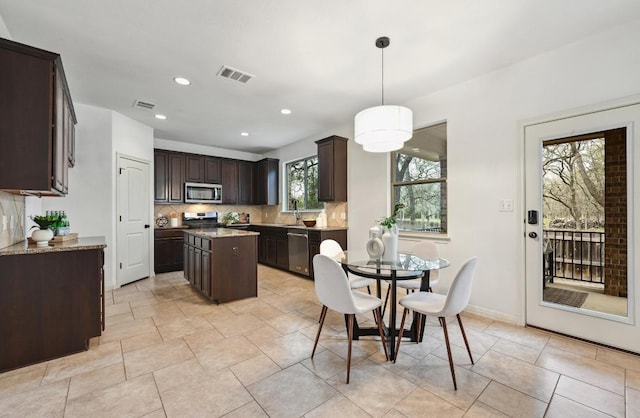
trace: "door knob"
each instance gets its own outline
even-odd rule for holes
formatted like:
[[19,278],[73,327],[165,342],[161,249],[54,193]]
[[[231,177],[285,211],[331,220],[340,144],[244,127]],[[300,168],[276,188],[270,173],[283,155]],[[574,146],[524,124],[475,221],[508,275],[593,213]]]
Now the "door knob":
[[531,238],[537,238],[537,233],[535,232],[529,232],[528,236]]
[[145,229],[150,228],[150,225],[149,224],[145,224],[144,227]]

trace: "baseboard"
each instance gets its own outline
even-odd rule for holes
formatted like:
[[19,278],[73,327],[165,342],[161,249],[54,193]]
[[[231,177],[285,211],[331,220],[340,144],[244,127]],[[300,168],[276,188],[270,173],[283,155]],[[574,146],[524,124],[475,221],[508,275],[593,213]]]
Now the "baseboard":
[[513,316],[504,314],[504,313],[473,305],[469,305],[465,308],[465,312],[466,312],[483,317],[494,320],[511,324],[518,325],[522,325],[518,319],[518,318]]

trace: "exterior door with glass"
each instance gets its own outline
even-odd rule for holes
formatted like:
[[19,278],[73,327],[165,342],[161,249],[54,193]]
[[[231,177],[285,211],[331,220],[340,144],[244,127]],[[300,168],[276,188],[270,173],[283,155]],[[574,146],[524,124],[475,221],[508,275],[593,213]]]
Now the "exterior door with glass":
[[526,124],[524,128],[525,176],[525,206],[526,324],[640,353],[640,327],[638,320],[640,293],[635,277],[639,277],[634,248],[639,238],[639,229],[633,222],[640,208],[634,205],[634,196],[640,196],[640,173],[636,173],[640,160],[640,149],[632,143],[640,138],[640,104],[636,102],[608,106],[550,120]]

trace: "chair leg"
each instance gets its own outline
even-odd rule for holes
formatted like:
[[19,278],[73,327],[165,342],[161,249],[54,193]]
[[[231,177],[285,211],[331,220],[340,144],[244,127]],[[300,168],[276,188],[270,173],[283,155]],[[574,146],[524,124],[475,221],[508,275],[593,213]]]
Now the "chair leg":
[[393,362],[395,363],[397,356],[399,352],[400,343],[402,339],[402,335],[404,328],[406,317],[409,310],[410,309],[406,308],[403,310],[403,314],[402,318],[401,323],[397,337],[397,341],[395,353],[395,358],[394,356]]
[[369,295],[371,295],[371,291],[370,286],[367,286],[367,290]]
[[422,330],[423,324],[423,320],[425,320],[426,316],[422,314],[417,314],[418,320],[418,325],[416,328],[416,334],[417,332],[416,339],[417,343],[421,343],[422,341],[423,332]]
[[353,331],[353,326],[355,314],[349,314],[348,317],[348,348],[347,371],[347,378],[346,383],[349,384],[352,349]]
[[457,317],[461,332],[470,358],[472,364],[474,364],[474,360],[473,360],[472,356],[464,328],[461,319],[460,314],[457,314]]
[[453,361],[448,334],[447,328],[446,321],[444,317],[439,317],[440,322],[443,328],[444,332],[445,339],[447,351],[449,362],[451,372],[454,386],[454,389],[457,390],[457,385],[456,381]]
[[387,290],[383,307],[382,312],[383,317],[385,315],[386,309],[389,297],[390,289],[390,287],[388,287]]
[[319,339],[323,325],[326,315],[327,311],[327,307],[323,305],[319,321],[319,326],[313,349],[311,356],[311,358],[313,358],[316,350]]
[[382,326],[382,314],[379,306],[378,308],[377,308],[373,310],[376,321],[381,339],[385,355],[386,360],[389,361],[389,357],[385,339],[384,336],[384,332]]

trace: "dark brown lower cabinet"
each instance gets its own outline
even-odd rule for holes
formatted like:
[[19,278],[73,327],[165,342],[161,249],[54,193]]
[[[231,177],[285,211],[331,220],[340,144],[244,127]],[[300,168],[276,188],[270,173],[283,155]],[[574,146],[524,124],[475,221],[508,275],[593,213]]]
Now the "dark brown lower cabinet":
[[0,368],[0,372],[47,360],[88,349],[89,339],[100,335],[104,327],[104,257],[102,248],[94,249],[0,256]]
[[259,255],[258,259],[260,263],[285,270],[289,270],[287,228],[263,226],[255,226],[251,225],[250,229],[261,234],[258,239]]
[[154,272],[159,273],[178,271],[183,270],[184,257],[183,255],[184,233],[182,229],[165,229],[167,230],[156,229],[154,232]]
[[320,245],[323,240],[328,239],[332,239],[338,242],[344,250],[347,250],[347,230],[309,230],[308,236],[309,248],[309,264],[310,277],[314,278],[313,269],[313,257],[320,252]]
[[[287,234],[289,228],[285,226],[275,226],[253,225],[249,229],[260,234],[258,240],[258,261],[263,264],[289,271],[288,239]],[[326,239],[332,239],[337,241],[341,245],[343,249],[347,249],[347,229],[316,229],[308,228],[309,265],[310,277],[313,278],[313,256],[319,253],[320,243]]]
[[186,232],[183,253],[185,254],[184,275],[194,288],[216,303],[222,303],[257,296],[257,272],[258,252],[257,235],[251,235],[232,237],[208,238]]

